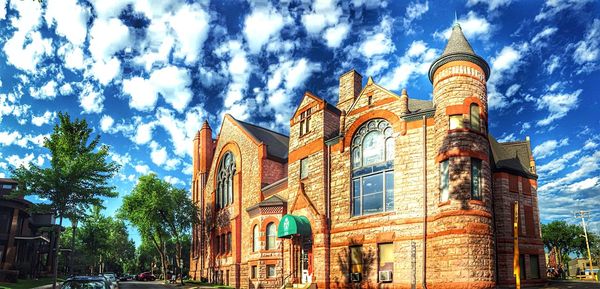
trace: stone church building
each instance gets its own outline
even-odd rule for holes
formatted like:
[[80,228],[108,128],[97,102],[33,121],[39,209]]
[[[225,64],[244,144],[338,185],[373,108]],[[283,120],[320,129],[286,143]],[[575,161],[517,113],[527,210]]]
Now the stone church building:
[[[545,283],[545,261],[540,229],[537,193],[537,177],[529,140],[506,143],[498,143],[488,132],[488,108],[486,82],[491,74],[486,61],[475,53],[463,34],[459,25],[455,25],[444,52],[430,67],[429,76],[433,90],[433,99],[428,101],[411,98],[405,90],[399,95],[384,88],[369,78],[364,86],[362,76],[352,69],[339,79],[339,101],[334,105],[307,91],[290,119],[289,136],[226,115],[216,136],[206,121],[194,140],[192,189],[193,200],[201,209],[201,223],[193,231],[190,277],[222,284],[237,288],[280,288],[285,285],[296,288],[424,288],[482,288],[514,284],[513,265],[513,217],[518,216],[518,235],[522,285]],[[513,212],[515,200],[519,204],[518,215]]]

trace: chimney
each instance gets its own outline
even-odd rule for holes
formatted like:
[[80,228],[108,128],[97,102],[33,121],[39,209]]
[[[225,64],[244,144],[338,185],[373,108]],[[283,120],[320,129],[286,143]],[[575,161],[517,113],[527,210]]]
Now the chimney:
[[339,98],[337,108],[341,110],[347,110],[349,107],[360,93],[362,89],[362,76],[353,69],[341,75],[339,82]]
[[408,108],[408,98],[407,91],[404,87],[404,89],[402,89],[402,92],[400,100],[400,108],[401,114],[406,114],[410,112]]

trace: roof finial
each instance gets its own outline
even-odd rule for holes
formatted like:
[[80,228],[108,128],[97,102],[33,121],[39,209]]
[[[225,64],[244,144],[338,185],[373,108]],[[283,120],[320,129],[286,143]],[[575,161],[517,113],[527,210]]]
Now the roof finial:
[[456,26],[460,27],[460,25],[458,21],[457,14],[456,10],[455,12],[455,17],[453,25],[455,28]]

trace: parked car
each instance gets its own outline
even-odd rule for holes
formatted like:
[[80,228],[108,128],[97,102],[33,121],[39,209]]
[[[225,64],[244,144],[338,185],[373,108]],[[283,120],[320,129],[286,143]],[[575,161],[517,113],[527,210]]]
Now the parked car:
[[116,273],[108,272],[106,272],[102,274],[104,275],[104,276],[108,278],[109,278],[110,281],[114,283],[118,284],[118,280],[119,281],[117,277]]
[[112,278],[108,277],[110,276],[104,276],[106,275],[99,274],[98,276],[106,281],[109,286],[110,289],[118,289],[118,284],[115,282],[113,282]]
[[62,284],[61,289],[77,289],[81,288],[92,289],[112,289],[109,283],[104,277],[100,276],[77,276],[69,278]]
[[139,281],[152,281],[156,280],[156,278],[152,273],[148,272],[142,272],[136,276],[136,280]]
[[119,281],[128,281],[133,280],[133,278],[134,276],[130,274],[123,274],[123,275],[119,277]]

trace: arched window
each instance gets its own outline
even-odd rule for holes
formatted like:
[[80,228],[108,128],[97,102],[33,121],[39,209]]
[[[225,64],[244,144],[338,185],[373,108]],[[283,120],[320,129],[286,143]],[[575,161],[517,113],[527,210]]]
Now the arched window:
[[395,153],[395,141],[391,125],[385,119],[373,119],[362,125],[354,136],[352,142],[351,154],[352,172],[352,215],[357,216],[393,210],[394,204],[393,178],[394,180],[393,165]]
[[275,249],[275,245],[276,231],[275,224],[272,222],[266,226],[266,250],[270,250]]
[[480,110],[478,104],[474,103],[473,102],[470,106],[470,128],[476,131],[480,131],[481,130],[480,117]]
[[255,225],[253,229],[253,252],[257,252],[260,250],[259,233],[259,229],[258,225]]
[[217,194],[216,198],[217,204],[217,208],[223,208],[228,205],[233,203],[233,177],[236,170],[234,157],[231,152],[227,152],[222,158],[217,177]]

